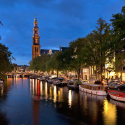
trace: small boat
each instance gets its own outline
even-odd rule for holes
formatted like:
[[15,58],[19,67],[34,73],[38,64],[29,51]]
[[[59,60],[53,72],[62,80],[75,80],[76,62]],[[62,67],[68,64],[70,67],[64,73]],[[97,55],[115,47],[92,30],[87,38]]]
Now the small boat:
[[92,94],[99,95],[107,95],[105,89],[104,91],[104,87],[103,86],[99,84],[98,86],[98,84],[94,84],[82,83],[83,84],[79,86],[79,90],[82,91]]
[[64,84],[59,80],[55,80],[54,79],[53,84],[59,86],[63,86]]
[[65,85],[61,82],[57,82],[56,86],[57,85],[58,86],[62,86]]
[[62,82],[63,85],[67,85],[69,83],[68,80],[64,79]]
[[108,93],[111,98],[118,101],[124,101],[125,103],[125,93],[117,90],[108,90]]
[[30,76],[30,79],[36,79],[38,77],[34,76]]
[[72,81],[70,82],[66,85],[70,88],[75,89],[79,89],[79,83],[74,82],[76,81]]
[[55,81],[52,79],[47,80],[48,83],[53,83]]
[[53,83],[54,85],[58,85],[56,84],[61,81],[58,80],[54,80]]
[[41,81],[45,81],[45,79],[46,78],[42,77],[38,79]]
[[56,79],[57,81],[57,77],[48,77],[50,78],[46,81],[49,83],[53,83]]

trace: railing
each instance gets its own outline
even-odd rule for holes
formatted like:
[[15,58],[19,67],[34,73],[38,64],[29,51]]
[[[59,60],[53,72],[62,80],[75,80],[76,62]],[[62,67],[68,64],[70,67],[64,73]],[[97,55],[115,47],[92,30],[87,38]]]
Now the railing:
[[97,90],[104,90],[104,86],[95,84],[82,83],[81,87],[86,88],[84,89]]

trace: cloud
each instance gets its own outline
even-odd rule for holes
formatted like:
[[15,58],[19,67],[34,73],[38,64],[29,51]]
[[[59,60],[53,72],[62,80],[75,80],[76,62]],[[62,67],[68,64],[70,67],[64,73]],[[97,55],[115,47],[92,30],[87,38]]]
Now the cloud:
[[2,38],[1,42],[7,46],[9,47],[9,49],[13,54],[16,59],[17,64],[26,63],[27,65],[30,59],[31,61],[32,55],[32,46],[33,40],[32,42],[33,28],[33,23],[35,15],[37,16],[40,36],[40,44],[42,49],[47,48],[49,49],[54,48],[59,48],[60,44],[62,46],[68,46],[71,41],[76,39],[80,37],[84,37],[93,30],[94,30],[97,23],[98,18],[101,17],[108,22],[111,23],[109,20],[112,18],[112,14],[115,14],[120,12],[122,8],[123,5],[125,5],[125,1],[123,0],[22,0],[1,0],[0,5],[0,20],[3,24],[3,26],[0,26],[0,34]]

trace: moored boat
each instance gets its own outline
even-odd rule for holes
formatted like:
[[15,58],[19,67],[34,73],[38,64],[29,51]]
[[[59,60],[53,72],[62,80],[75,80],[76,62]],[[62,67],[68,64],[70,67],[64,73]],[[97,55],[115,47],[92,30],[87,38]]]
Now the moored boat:
[[53,84],[56,85],[57,85],[57,83],[61,81],[58,80],[53,81]]
[[108,90],[108,93],[111,98],[118,101],[124,101],[125,103],[125,93],[120,91],[114,90]]
[[41,81],[45,81],[45,79],[46,78],[42,77],[38,79]]
[[70,88],[75,89],[79,89],[79,85],[81,84],[74,82],[76,81],[71,81],[66,85]]
[[93,94],[98,95],[107,95],[105,89],[104,91],[104,87],[101,85],[94,84],[82,83],[82,85],[79,85],[79,90],[82,91]]

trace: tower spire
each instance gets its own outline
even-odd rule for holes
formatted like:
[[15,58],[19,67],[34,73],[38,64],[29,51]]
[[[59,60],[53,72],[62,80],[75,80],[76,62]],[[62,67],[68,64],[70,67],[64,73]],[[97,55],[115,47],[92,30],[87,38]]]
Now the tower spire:
[[40,55],[40,50],[39,37],[40,39],[39,32],[38,22],[36,16],[36,14],[34,20],[33,34],[32,38],[33,38],[32,52],[32,59]]

